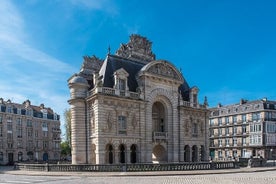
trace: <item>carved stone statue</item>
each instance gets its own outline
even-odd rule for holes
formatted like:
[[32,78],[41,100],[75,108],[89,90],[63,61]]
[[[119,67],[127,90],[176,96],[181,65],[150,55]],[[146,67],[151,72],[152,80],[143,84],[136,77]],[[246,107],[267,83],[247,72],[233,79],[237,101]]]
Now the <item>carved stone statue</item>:
[[147,38],[141,36],[136,34],[132,34],[130,37],[130,39],[129,43],[125,44],[121,44],[120,48],[117,50],[116,55],[127,58],[147,64],[149,62],[153,60],[155,60],[155,55],[156,54],[152,53],[151,47],[152,43],[151,42],[147,40]]

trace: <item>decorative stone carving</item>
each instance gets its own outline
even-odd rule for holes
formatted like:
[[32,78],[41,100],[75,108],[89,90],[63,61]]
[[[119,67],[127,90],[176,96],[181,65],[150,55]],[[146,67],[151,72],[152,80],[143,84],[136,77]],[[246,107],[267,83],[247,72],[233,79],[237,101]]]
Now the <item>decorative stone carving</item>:
[[112,127],[112,115],[109,111],[107,118],[107,126],[109,131],[111,131]]
[[84,61],[81,68],[81,73],[89,75],[91,75],[95,72],[98,72],[100,69],[103,63],[103,60],[100,59],[94,55],[92,57],[86,56],[82,57],[84,58]]
[[148,72],[151,73],[167,77],[171,78],[178,79],[180,80],[176,72],[170,65],[165,62],[161,62],[163,63],[158,63],[152,66],[148,69]]
[[136,115],[134,113],[134,115],[132,119],[132,124],[134,131],[137,125]]
[[125,44],[121,44],[120,48],[117,50],[116,55],[127,58],[144,63],[145,64],[153,60],[155,60],[155,55],[156,54],[152,53],[151,47],[152,43],[146,38],[136,34],[132,34],[130,37],[130,39],[129,43]]

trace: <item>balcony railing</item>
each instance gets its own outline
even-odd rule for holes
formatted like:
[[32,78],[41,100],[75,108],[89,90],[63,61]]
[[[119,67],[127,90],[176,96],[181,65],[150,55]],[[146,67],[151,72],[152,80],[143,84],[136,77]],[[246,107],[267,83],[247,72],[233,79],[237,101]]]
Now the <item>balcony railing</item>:
[[188,102],[189,101],[181,101],[180,104],[182,106],[196,108],[202,109],[206,109],[206,106],[201,104]]
[[168,138],[168,133],[166,132],[153,132],[153,140],[155,141],[159,140],[162,141],[166,141]]
[[95,94],[103,94],[111,96],[117,96],[128,97],[132,98],[139,99],[140,97],[139,93],[127,91],[115,89],[113,88],[101,87],[97,87],[88,92],[88,96],[91,96]]

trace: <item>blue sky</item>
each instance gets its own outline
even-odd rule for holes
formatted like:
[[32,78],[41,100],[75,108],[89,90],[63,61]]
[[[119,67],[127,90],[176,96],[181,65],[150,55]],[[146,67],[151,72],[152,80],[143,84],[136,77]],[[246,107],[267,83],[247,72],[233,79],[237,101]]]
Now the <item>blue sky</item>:
[[67,85],[67,79],[74,73],[78,72],[82,63],[82,55],[95,55],[101,58],[105,58],[110,44],[111,53],[115,53],[121,43],[127,43],[131,34],[141,34],[153,42],[153,51],[158,59],[166,59],[182,70],[184,76],[190,86],[198,86],[200,90],[200,103],[207,95],[210,106],[215,106],[219,103],[226,104],[236,103],[242,98],[251,100],[265,98],[276,100],[276,96],[274,71],[276,67],[276,1],[232,0],[203,1],[173,0],[168,1],[152,0],[134,0],[130,1],[122,0],[51,0],[47,1],[39,0],[0,0],[0,7],[0,72],[0,97],[21,103],[27,99],[31,100],[32,104],[38,105],[44,103],[47,107],[51,107],[62,116],[64,109],[68,108],[69,91]]

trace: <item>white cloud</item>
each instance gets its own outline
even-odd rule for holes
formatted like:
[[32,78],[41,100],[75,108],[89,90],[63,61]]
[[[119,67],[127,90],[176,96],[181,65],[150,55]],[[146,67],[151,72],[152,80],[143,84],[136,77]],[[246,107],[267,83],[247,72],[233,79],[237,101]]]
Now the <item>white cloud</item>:
[[74,5],[87,8],[92,10],[96,10],[103,11],[110,14],[110,15],[114,15],[118,14],[118,9],[113,0],[71,0],[71,3]]
[[14,102],[21,103],[27,99],[31,100],[32,104],[37,105],[44,103],[46,107],[51,107],[56,112],[60,114],[63,122],[63,112],[65,108],[68,108],[69,90],[67,90],[66,79],[77,70],[64,62],[53,57],[44,52],[33,47],[28,39],[31,37],[25,29],[24,24],[24,19],[20,14],[16,7],[9,1],[2,0],[0,3],[0,10],[1,14],[0,19],[0,60],[1,64],[0,81],[0,97],[4,98],[5,100],[10,99]]

